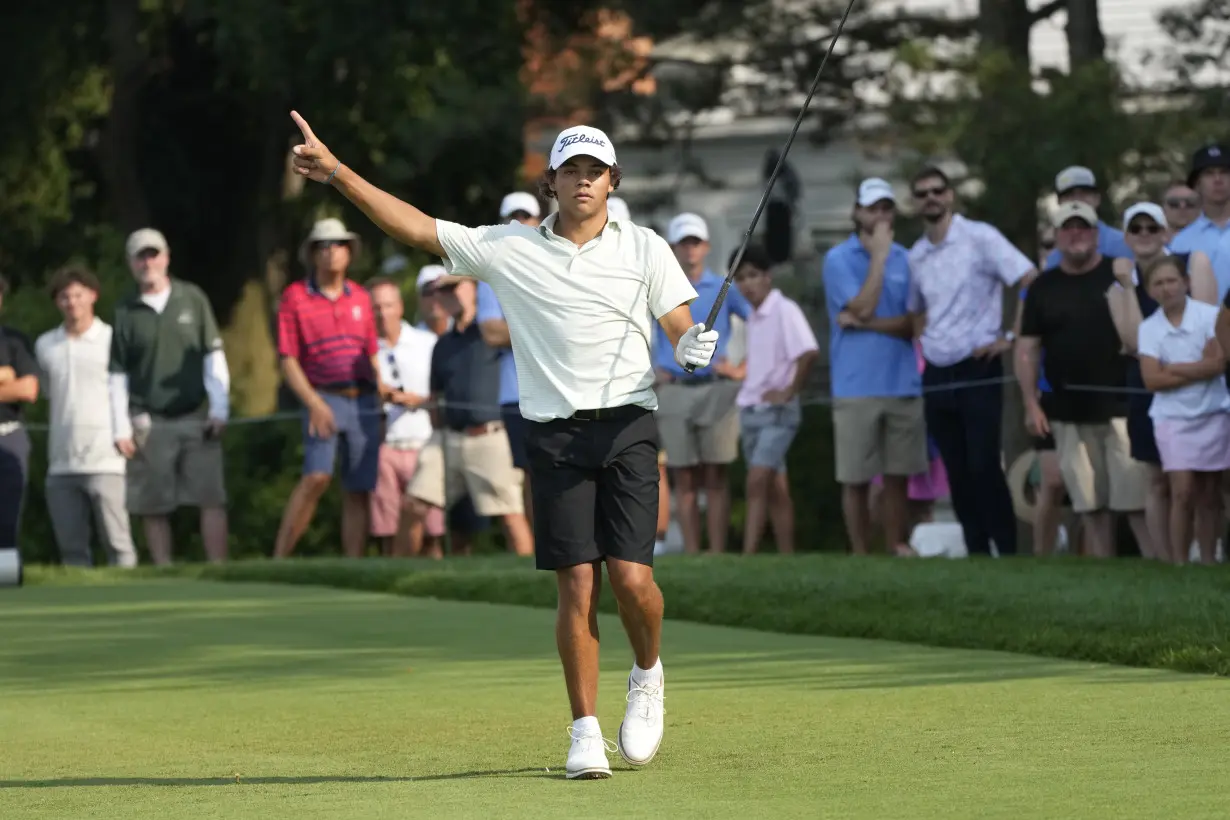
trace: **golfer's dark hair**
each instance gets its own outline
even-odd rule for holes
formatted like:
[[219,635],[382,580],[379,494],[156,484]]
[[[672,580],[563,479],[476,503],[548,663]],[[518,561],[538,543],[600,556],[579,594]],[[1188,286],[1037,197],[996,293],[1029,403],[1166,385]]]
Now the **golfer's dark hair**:
[[947,174],[936,165],[927,165],[914,174],[911,180],[911,189],[921,181],[932,178],[937,178],[941,180],[946,187],[951,187],[951,181]]
[[[740,267],[749,266],[769,274],[774,265],[772,258],[762,246],[754,244],[748,246],[740,262]],[[738,254],[738,248],[730,254],[727,263],[727,271],[733,265]]]
[[1139,273],[1141,282],[1147,287],[1156,273],[1168,267],[1175,269],[1184,280],[1188,279],[1188,272],[1182,258],[1171,254],[1164,254],[1144,264]]
[[96,294],[101,293],[101,286],[95,274],[86,266],[79,264],[72,264],[62,267],[54,272],[49,281],[48,288],[52,299],[58,298],[61,292],[73,284],[79,284],[91,290]]
[[9,288],[9,283],[7,279],[0,273],[0,298],[8,294]]
[[[555,198],[555,194],[551,187],[554,182],[556,172],[552,170],[546,170],[540,178],[538,184],[538,191],[541,197],[548,200]],[[617,190],[622,178],[622,172],[618,164],[609,167],[611,182],[611,190]]]

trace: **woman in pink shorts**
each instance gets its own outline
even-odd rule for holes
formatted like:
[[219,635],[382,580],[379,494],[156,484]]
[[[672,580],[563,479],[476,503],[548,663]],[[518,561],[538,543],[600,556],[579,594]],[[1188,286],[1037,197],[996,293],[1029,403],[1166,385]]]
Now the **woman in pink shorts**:
[[[934,502],[949,495],[949,487],[946,472],[935,443],[929,435],[927,439],[929,464],[929,471],[911,476],[907,486],[907,496],[909,503],[907,526],[910,531],[919,524],[931,521],[933,517]],[[876,476],[872,481],[870,500],[873,521],[881,519],[877,511],[882,483],[882,476]],[[916,340],[915,345],[916,356],[920,373],[926,367],[920,346]],[[896,554],[904,556],[915,555],[914,551],[906,545],[898,545],[895,549]]]
[[1169,480],[1171,500],[1169,522],[1171,561],[1177,564],[1185,563],[1194,529],[1202,563],[1213,563],[1222,503],[1220,489],[1221,474],[1230,467],[1230,395],[1225,380],[1226,357],[1216,338],[1218,307],[1190,298],[1186,269],[1174,256],[1162,256],[1146,264],[1140,275],[1151,297],[1161,306],[1139,325],[1137,347],[1144,386],[1155,394],[1149,410],[1163,470]]

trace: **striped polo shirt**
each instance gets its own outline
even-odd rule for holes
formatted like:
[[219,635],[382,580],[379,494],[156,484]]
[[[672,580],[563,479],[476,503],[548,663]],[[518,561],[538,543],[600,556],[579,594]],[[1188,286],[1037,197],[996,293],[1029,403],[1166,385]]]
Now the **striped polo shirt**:
[[284,291],[278,308],[278,349],[280,356],[297,359],[309,382],[315,387],[338,387],[376,384],[370,359],[378,352],[378,339],[370,296],[365,289],[347,280],[343,283],[343,293],[333,300],[319,290],[313,278],[293,282]]

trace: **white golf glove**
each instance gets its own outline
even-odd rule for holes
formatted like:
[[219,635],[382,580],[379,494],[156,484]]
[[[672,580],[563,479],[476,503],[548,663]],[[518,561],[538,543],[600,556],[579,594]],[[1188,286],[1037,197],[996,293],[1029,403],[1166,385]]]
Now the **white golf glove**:
[[690,364],[699,369],[708,366],[715,352],[719,335],[716,330],[704,330],[703,324],[696,324],[687,330],[681,337],[676,347],[675,356],[676,361],[682,368]]

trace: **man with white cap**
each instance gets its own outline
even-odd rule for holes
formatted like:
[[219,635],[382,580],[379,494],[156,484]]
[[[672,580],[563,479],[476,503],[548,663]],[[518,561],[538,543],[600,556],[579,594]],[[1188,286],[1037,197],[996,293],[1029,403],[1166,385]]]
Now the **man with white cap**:
[[515,224],[468,228],[431,217],[371,185],[331,154],[297,113],[292,113],[306,143],[293,148],[295,172],[338,189],[393,238],[444,258],[456,273],[490,282],[505,309],[517,359],[534,492],[537,567],[556,573],[558,595],[556,638],[573,717],[566,773],[569,778],[606,778],[611,772],[596,712],[599,667],[597,606],[604,562],[635,657],[616,748],[630,765],[645,765],[656,755],[663,736],[664,673],[659,657],[663,600],[652,571],[658,499],[657,432],[652,413],[657,405],[649,345],[655,319],[675,342],[677,361],[705,368],[713,356],[719,334],[695,323],[687,306],[697,297],[667,245],[648,229],[609,220],[606,196],[619,185],[620,171],[610,137],[587,125],[567,128],[554,141],[539,192],[558,200],[560,209],[536,228]]
[[[725,553],[730,516],[730,485],[728,467],[739,455],[739,412],[735,402],[740,388],[737,369],[725,358],[733,315],[746,321],[753,310],[738,288],[729,289],[713,326],[720,336],[713,366],[689,372],[677,362],[673,342],[662,328],[655,329],[654,359],[660,403],[657,418],[669,468],[673,471],[677,514],[686,552],[695,554],[701,551],[702,535],[699,495],[705,494],[709,553]],[[705,321],[726,279],[709,268],[710,234],[706,221],[696,213],[682,213],[673,218],[667,227],[667,241],[699,297],[689,306],[694,322]]]
[[533,227],[538,225],[541,211],[537,198],[531,193],[520,191],[507,194],[502,200],[499,211],[501,220],[510,220]]
[[130,514],[141,516],[148,549],[155,563],[166,564],[172,560],[172,534],[169,516],[179,505],[200,508],[200,530],[207,557],[216,563],[227,557],[228,524],[221,438],[229,413],[229,374],[218,326],[209,300],[197,285],[170,276],[170,249],[163,234],[149,227],[132,232],[126,243],[126,254],[137,288],[119,301],[115,309],[111,343],[109,387],[113,432],[117,449],[127,460],[127,504]]
[[909,477],[928,470],[926,434],[919,368],[913,344],[913,323],[906,306],[911,282],[907,250],[892,238],[897,201],[892,186],[882,178],[868,178],[859,185],[853,215],[855,232],[825,254],[823,280],[830,325],[830,349],[836,477],[842,488],[843,513],[853,553],[867,555],[872,527],[869,510],[870,484],[876,475],[883,475],[884,528],[888,550],[900,552],[907,544],[907,486]]
[[[1102,195],[1098,187],[1095,174],[1089,168],[1081,166],[1070,166],[1059,172],[1055,179],[1055,192],[1060,206],[1069,202],[1082,202],[1090,206],[1096,213],[1102,204]],[[1108,257],[1117,258],[1131,258],[1131,251],[1124,239],[1123,232],[1099,220],[1097,224],[1098,234],[1098,252]],[[1060,263],[1061,251],[1056,246],[1046,257],[1046,267],[1054,267]]]
[[383,387],[378,360],[379,342],[370,292],[348,278],[349,265],[361,247],[358,235],[348,230],[340,220],[331,218],[317,221],[300,247],[300,260],[308,275],[285,288],[278,308],[278,347],[285,382],[301,401],[304,450],[302,476],[288,501],[274,544],[274,558],[287,558],[310,524],[319,501],[332,482],[339,454],[343,463],[342,546],[346,556],[356,558],[363,556],[369,533],[370,496],[377,484],[382,433],[382,399],[392,400]]
[[[1107,292],[1115,284],[1114,260],[1098,251],[1098,216],[1086,202],[1072,201],[1058,207],[1053,217],[1061,264],[1042,273],[1030,287],[1022,312],[1021,335],[1016,345],[1017,378],[1023,397],[1027,427],[1035,437],[1053,434],[1065,486],[1090,540],[1090,551],[1096,558],[1115,556],[1111,513],[1126,513],[1144,555],[1153,554],[1143,515],[1147,482],[1144,466],[1131,458],[1127,424],[1128,409],[1125,391],[1129,363],[1122,353],[1122,344],[1107,304]],[[1045,409],[1036,390],[1039,352],[1045,354],[1051,390]]]

